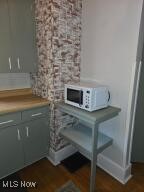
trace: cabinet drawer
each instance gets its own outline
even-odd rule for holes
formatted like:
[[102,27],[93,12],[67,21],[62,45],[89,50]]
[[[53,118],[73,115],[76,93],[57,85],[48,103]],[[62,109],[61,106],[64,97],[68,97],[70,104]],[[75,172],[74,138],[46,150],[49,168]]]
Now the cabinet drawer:
[[24,121],[36,119],[43,117],[47,115],[48,116],[49,109],[48,106],[46,107],[42,107],[29,110],[22,112],[22,120]]
[[1,128],[13,125],[19,123],[21,120],[21,113],[19,112],[17,113],[13,113],[4,115],[0,115],[0,128]]

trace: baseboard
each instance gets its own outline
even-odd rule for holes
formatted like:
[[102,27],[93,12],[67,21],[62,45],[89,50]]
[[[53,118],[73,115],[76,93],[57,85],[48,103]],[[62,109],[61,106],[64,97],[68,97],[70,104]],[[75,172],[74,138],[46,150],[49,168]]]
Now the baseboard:
[[[132,177],[131,172],[131,164],[125,168],[123,168],[119,165],[117,164],[113,161],[105,156],[101,154],[99,154],[98,157],[98,161],[97,163],[98,167],[99,167],[105,171],[121,183],[123,184],[127,183],[128,180]],[[71,145],[69,145],[56,152],[50,148],[49,157],[47,157],[52,164],[56,166],[56,165],[60,164],[61,161],[68,157],[76,152],[77,152],[76,148]]]
[[49,156],[47,157],[52,164],[56,166],[56,165],[60,164],[61,161],[73,154],[77,152],[76,148],[71,145],[68,145],[66,146],[60,150],[56,152],[52,149],[50,147]]
[[109,174],[120,182],[120,183],[125,184],[126,184],[128,180],[132,177],[131,172],[131,164],[125,168],[123,168],[119,165],[110,159],[101,154],[98,155],[98,160],[97,164],[98,166]]

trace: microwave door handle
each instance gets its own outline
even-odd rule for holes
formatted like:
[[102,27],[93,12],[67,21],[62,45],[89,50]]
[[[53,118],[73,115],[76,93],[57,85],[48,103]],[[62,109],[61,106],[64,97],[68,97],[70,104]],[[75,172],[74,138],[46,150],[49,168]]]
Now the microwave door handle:
[[83,91],[81,89],[80,94],[79,105],[82,105],[83,103]]

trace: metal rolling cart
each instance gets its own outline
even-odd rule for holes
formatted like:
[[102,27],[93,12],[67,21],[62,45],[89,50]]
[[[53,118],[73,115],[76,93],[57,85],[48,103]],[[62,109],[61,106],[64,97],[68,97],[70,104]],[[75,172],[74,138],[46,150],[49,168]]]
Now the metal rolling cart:
[[86,111],[70,105],[66,104],[62,102],[63,103],[58,103],[57,106],[59,110],[65,113],[77,118],[80,122],[70,128],[61,129],[60,131],[60,135],[68,141],[74,146],[78,149],[79,152],[90,160],[91,160],[91,165],[90,186],[90,192],[94,192],[95,190],[96,167],[97,159],[97,155],[105,149],[111,145],[112,145],[113,139],[105,135],[98,130],[99,126],[100,123],[110,119],[118,115],[121,110],[118,108],[110,106],[106,108],[92,112],[88,112]]

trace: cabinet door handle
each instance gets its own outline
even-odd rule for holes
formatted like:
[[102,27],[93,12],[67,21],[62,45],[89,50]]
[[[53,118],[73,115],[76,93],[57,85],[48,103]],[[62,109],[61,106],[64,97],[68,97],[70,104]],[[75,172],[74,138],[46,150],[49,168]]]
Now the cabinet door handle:
[[17,61],[18,69],[22,68],[20,66],[20,60],[18,56]]
[[12,69],[11,58],[10,56],[8,60],[9,60],[9,65],[10,71]]
[[18,140],[21,140],[20,132],[18,128],[17,131]]
[[26,136],[29,137],[29,127],[28,126],[24,128],[26,128]]
[[41,113],[35,113],[37,114],[32,114],[32,117],[39,116],[43,114]]
[[8,121],[0,122],[0,125],[2,125],[10,123],[14,121],[15,120],[10,120]]

